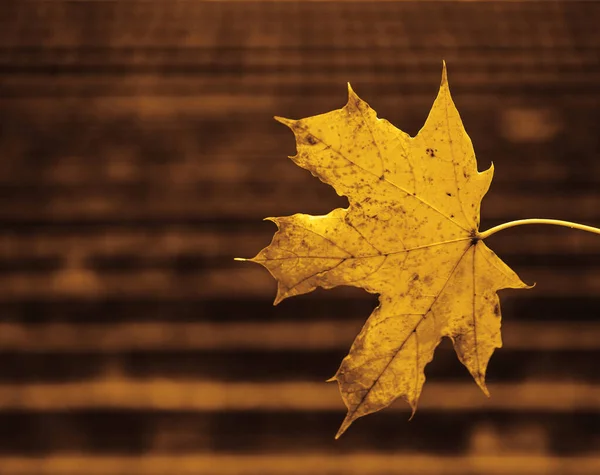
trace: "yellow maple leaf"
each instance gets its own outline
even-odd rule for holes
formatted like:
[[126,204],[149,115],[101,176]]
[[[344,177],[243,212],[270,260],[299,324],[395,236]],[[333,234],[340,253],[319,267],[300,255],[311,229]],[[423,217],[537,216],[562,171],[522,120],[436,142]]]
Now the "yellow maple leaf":
[[488,362],[495,349],[501,347],[498,289],[528,287],[482,240],[479,231],[480,203],[492,180],[493,167],[478,173],[473,147],[450,95],[444,63],[440,89],[425,124],[414,138],[382,119],[348,87],[348,102],[342,109],[299,120],[276,118],[294,131],[298,151],[292,160],[349,199],[349,208],[334,210],[325,216],[297,215],[270,219],[279,227],[271,243],[251,260],[266,267],[279,283],[275,305],[286,298],[310,292],[317,287],[330,288],[341,285],[355,286],[379,295],[379,305],[370,316],[332,380],[337,380],[348,413],[336,436],[340,436],[355,419],[384,408],[401,396],[407,401],[414,413],[425,381],[424,368],[431,360],[442,337],[450,337],[459,358],[486,395],[485,376]]

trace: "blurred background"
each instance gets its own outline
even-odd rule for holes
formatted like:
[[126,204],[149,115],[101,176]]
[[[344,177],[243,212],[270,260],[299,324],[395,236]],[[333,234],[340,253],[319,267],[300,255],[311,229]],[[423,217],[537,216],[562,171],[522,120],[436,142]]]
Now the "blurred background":
[[233,261],[234,256],[251,257],[269,243],[276,226],[261,218],[298,213],[324,214],[347,201],[285,157],[295,154],[294,135],[271,116],[302,118],[344,106],[347,81],[380,115],[414,136],[424,122],[439,87],[442,58],[447,62],[451,91],[477,153],[480,170],[495,163],[496,177],[482,207],[482,229],[518,218],[547,217],[600,225],[600,3],[592,1],[338,2],[306,1],[87,1],[35,0],[0,4],[0,475],[299,474],[600,474],[600,237],[563,228],[527,226],[506,230],[487,242],[534,290],[501,292],[504,346],[493,356],[487,375],[492,398],[485,398],[445,341],[429,366],[420,408],[413,421],[404,403],[357,421],[338,442],[333,437],[346,412],[335,384],[327,384],[377,300],[357,289],[322,290],[272,306],[276,283],[261,266]]

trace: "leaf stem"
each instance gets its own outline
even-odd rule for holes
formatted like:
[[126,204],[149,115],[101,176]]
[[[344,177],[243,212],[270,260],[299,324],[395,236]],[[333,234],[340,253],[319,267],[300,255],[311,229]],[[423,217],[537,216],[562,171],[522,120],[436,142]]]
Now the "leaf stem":
[[499,231],[513,227],[528,224],[544,224],[560,226],[576,229],[593,233],[600,235],[600,228],[580,224],[561,220],[533,218],[534,219],[525,219],[508,222],[491,228],[486,231],[479,233],[478,236],[482,240]]

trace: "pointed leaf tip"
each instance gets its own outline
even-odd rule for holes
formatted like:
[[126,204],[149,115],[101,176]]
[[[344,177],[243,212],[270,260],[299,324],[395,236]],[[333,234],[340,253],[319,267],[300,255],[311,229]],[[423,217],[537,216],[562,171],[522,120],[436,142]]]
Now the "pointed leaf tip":
[[297,121],[295,120],[282,117],[278,116],[274,116],[274,119],[279,122],[291,128],[292,128]]
[[349,427],[353,421],[347,416],[346,416],[335,436],[335,440],[338,440],[346,431]]
[[276,306],[280,303],[286,298],[287,298],[286,293],[286,291],[282,291],[280,283],[278,283],[277,293],[272,306]]
[[445,60],[442,60],[442,71],[441,86],[447,85],[448,84],[447,73],[447,69]]
[[411,414],[408,420],[410,423],[414,417],[417,411],[418,401],[412,402],[407,399],[406,400],[406,401],[409,405],[411,409]]
[[354,90],[353,89],[350,83],[350,82],[347,83],[348,89],[348,103],[359,101],[361,100]]
[[490,398],[491,396],[489,391],[485,383],[486,382],[482,380],[480,381],[476,381],[477,384],[480,388],[486,397]]
[[264,220],[262,221],[267,221],[275,223],[278,227],[278,224],[279,222],[277,217],[266,217],[262,219]]

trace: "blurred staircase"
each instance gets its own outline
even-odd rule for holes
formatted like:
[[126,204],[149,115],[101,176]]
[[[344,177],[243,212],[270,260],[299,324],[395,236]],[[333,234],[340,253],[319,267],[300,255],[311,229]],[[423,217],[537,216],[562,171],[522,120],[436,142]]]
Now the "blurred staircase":
[[264,268],[232,261],[235,256],[251,256],[269,243],[275,227],[261,218],[297,213],[323,214],[347,202],[285,157],[294,153],[294,138],[272,115],[298,118],[330,111],[346,103],[346,82],[382,116],[413,136],[420,129],[438,89],[442,58],[447,61],[450,87],[483,170],[494,161],[496,177],[482,207],[482,230],[513,218],[548,217],[600,225],[600,2],[431,2],[76,1],[3,2],[0,17],[0,475],[299,474],[600,474],[600,240],[595,236],[559,228],[523,227],[492,236],[488,244],[526,281],[539,283],[530,291],[502,291],[504,348],[495,353],[487,373],[492,399],[484,397],[445,341],[429,366],[419,412],[409,424],[409,409],[403,403],[357,422],[338,442],[332,439],[346,411],[334,385],[323,383],[333,374],[377,300],[356,288],[319,291],[272,307],[276,285]]

